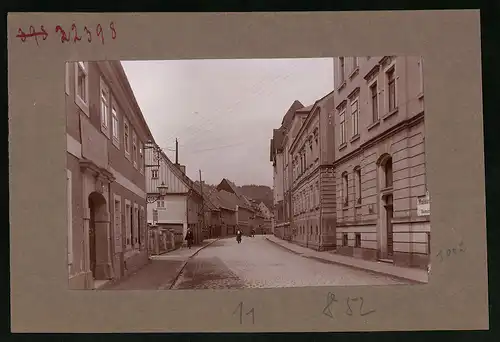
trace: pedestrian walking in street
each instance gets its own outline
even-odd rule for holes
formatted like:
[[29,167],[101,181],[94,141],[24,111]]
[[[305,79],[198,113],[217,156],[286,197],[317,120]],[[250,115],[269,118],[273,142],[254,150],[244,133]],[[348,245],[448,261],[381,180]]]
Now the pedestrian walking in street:
[[238,230],[236,236],[236,237],[238,244],[241,243],[242,238],[242,234],[240,230]]
[[191,249],[192,243],[194,239],[193,233],[190,228],[188,228],[185,239],[187,241],[187,245],[189,249]]

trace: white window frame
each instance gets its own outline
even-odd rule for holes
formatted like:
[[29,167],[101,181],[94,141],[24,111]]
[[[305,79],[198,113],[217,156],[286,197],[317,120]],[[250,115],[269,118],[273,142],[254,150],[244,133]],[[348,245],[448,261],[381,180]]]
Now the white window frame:
[[[88,62],[79,61],[74,63],[75,67],[75,102],[78,107],[90,118],[89,103],[89,75]],[[80,97],[78,89],[79,89],[78,74],[81,69],[85,75],[85,94],[86,99],[83,99]]]
[[143,145],[142,141],[138,140],[139,147],[138,151],[139,155],[139,170],[141,174],[144,174],[144,143]]
[[340,140],[340,144],[341,146],[346,143],[346,120],[345,113],[346,115],[346,110],[345,108],[341,110],[339,114],[340,120],[339,129],[340,127],[340,135],[339,133]]
[[359,68],[359,57],[354,56],[353,58],[352,56],[352,72],[356,71],[355,70]]
[[133,208],[132,204],[130,200],[125,199],[125,240],[126,250],[128,251],[132,249],[131,238],[131,230],[132,232],[131,226],[132,222],[130,222],[131,220],[130,215],[130,211],[126,208],[130,208],[131,211]]
[[362,183],[361,172],[361,168],[362,167],[358,166],[354,168],[355,194],[355,202],[356,206],[361,204],[362,192]]
[[343,84],[344,83],[346,79],[345,74],[346,74],[345,61],[345,57],[338,57],[340,78],[339,79],[339,86]]
[[158,179],[159,177],[159,170],[157,169],[152,169],[151,172],[151,179]]
[[342,203],[342,207],[347,207],[349,202],[349,176],[347,172],[345,172],[341,174],[342,180],[342,197],[341,199]]
[[146,214],[144,206],[140,205],[142,206],[139,206],[139,214],[141,219],[139,221],[139,225],[140,247],[144,247],[146,244],[147,236],[145,220]]
[[[396,74],[396,67],[395,63],[393,63],[385,69],[384,74],[385,86],[384,84],[386,91],[385,102],[386,112],[387,114],[398,109],[398,93],[397,89],[398,83],[398,78]],[[394,82],[394,108],[391,110],[389,106],[390,104],[389,78],[389,73],[393,72]]]
[[156,205],[157,203],[157,205],[156,209],[159,210],[166,210],[165,200],[157,200]]
[[73,229],[72,225],[73,215],[72,206],[73,202],[72,189],[72,172],[67,168],[67,194],[68,198],[67,199],[67,221],[68,226],[67,231],[67,247],[68,269],[69,275],[71,275],[71,267],[74,263],[73,256],[74,256],[73,251]]
[[[379,84],[378,80],[373,80],[368,86],[369,92],[370,104],[372,120],[372,123],[378,122],[380,119],[380,103],[379,88]],[[373,87],[375,87],[375,91],[377,102],[377,107],[376,105],[377,110],[376,121],[373,111],[373,101],[372,92]]]
[[130,134],[131,130],[130,124],[128,120],[124,115],[123,117],[123,131],[124,149],[126,158],[130,160],[131,153],[130,150],[130,142],[131,138]]
[[111,103],[110,89],[103,77],[100,78],[99,106],[100,110],[100,120],[101,130],[108,138],[110,135],[110,121]]
[[131,228],[134,230],[134,239],[137,241],[133,241],[133,247],[134,249],[138,249],[140,248],[139,241],[139,235],[140,231],[139,224],[139,207],[138,203],[134,203],[133,208],[133,212],[132,216],[134,223]]
[[[351,124],[352,130],[352,136],[353,138],[359,135],[359,106],[359,97],[356,97],[351,103],[351,116],[352,126]],[[356,108],[356,112],[353,112],[353,108],[355,104]]]
[[70,95],[70,71],[71,69],[70,62],[65,62],[65,93],[68,95]]
[[133,131],[132,129],[132,161],[135,168],[137,169],[138,167],[137,158],[138,160],[138,143],[137,145],[138,139],[137,134],[134,129]]
[[[115,253],[119,253],[123,251],[123,246],[122,235],[123,237],[122,229],[123,225],[122,218],[123,214],[122,207],[122,203],[121,196],[114,194],[113,209],[113,223],[114,223],[113,227],[115,242],[114,247],[115,245]],[[119,215],[118,222],[116,216],[117,210],[116,212],[117,205],[116,207],[116,202],[120,203],[119,204]]]
[[116,102],[112,96],[111,111],[111,117],[112,123],[111,127],[112,131],[112,141],[115,146],[119,149],[120,147],[120,131],[119,126],[120,128],[119,112],[117,107]]

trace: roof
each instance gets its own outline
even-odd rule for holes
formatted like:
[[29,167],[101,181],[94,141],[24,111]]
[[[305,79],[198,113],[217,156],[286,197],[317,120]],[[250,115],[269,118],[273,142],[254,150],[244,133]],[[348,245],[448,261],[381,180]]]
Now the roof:
[[237,205],[238,205],[247,209],[253,210],[250,201],[242,194],[237,186],[232,182],[225,178],[221,181],[221,182],[217,187],[218,190],[224,190],[228,192],[233,193],[239,201],[238,201]]
[[235,194],[229,192],[224,190],[220,190],[210,194],[209,196],[212,202],[213,203],[219,208],[234,211],[236,211],[236,207],[238,202],[238,199]]
[[304,106],[300,101],[296,100],[295,100],[289,108],[285,115],[284,115],[281,125],[282,123],[282,127],[288,127],[291,123],[293,119],[293,117],[296,111],[302,108],[304,108]]
[[196,187],[194,182],[183,172],[169,159],[165,153],[161,149],[161,154],[163,159],[166,163],[169,168],[170,168],[171,172],[187,185],[187,187],[193,190],[197,195],[201,196],[201,192],[199,187]]
[[307,113],[313,108],[314,104],[312,104],[306,107],[301,108],[295,111],[298,112],[303,113]]

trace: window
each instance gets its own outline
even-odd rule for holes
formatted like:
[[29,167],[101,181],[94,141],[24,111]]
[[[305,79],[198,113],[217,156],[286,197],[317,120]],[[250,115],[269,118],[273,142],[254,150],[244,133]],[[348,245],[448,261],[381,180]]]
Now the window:
[[361,233],[355,233],[355,246],[356,248],[360,248],[361,246]]
[[112,132],[113,142],[115,145],[115,146],[119,147],[119,142],[120,138],[119,131],[119,120],[117,110],[115,105],[113,102],[112,111]]
[[348,246],[348,235],[347,233],[343,233],[342,247],[343,246]]
[[393,183],[393,177],[392,162],[392,158],[390,158],[385,162],[384,166],[385,180],[385,186],[388,187],[392,187]]
[[145,244],[145,230],[144,217],[145,219],[144,211],[144,207],[141,206],[139,212],[138,224],[139,230],[138,238],[139,240],[139,244],[142,248]]
[[139,246],[139,228],[140,224],[139,215],[139,209],[137,204],[134,204],[134,214],[133,218],[134,220],[133,239],[133,243],[137,249]]
[[356,191],[356,204],[361,204],[361,192],[362,194],[361,185],[362,185],[361,178],[361,168],[359,167],[358,166],[355,170]]
[[352,136],[354,137],[358,135],[359,133],[359,106],[357,98],[356,100],[352,102],[351,107],[352,127]]
[[164,208],[165,210],[165,201],[163,200],[159,200],[155,203],[157,203],[157,209],[163,210]]
[[125,221],[126,241],[126,246],[127,250],[131,248],[132,244],[131,242],[132,232],[131,226],[132,222],[131,220],[132,212],[132,208],[130,202],[131,201],[125,200]]
[[121,202],[119,197],[115,195],[114,206],[114,215],[115,237],[116,242],[115,243],[115,252],[121,252],[122,250],[122,241],[121,222],[121,218],[122,214],[121,209]]
[[132,159],[134,167],[138,168],[137,159],[137,136],[135,131],[132,131]]
[[67,62],[65,64],[65,92],[68,96],[70,93],[70,64],[71,63]]
[[348,176],[347,172],[344,172],[342,175],[342,193],[341,191],[342,197],[342,202],[344,207],[346,207],[348,204]]
[[374,83],[370,88],[371,99],[372,119],[374,123],[378,121],[379,119],[378,102],[378,98],[377,83]]
[[72,211],[72,174],[70,170],[67,170],[67,225],[68,223],[67,232],[67,247],[68,267],[68,271],[71,272],[71,266],[73,263],[73,241],[72,218],[73,220]]
[[340,144],[342,145],[346,143],[346,134],[345,115],[345,108],[340,114]]
[[144,148],[143,143],[139,141],[139,169],[142,174],[144,171]]
[[359,62],[358,57],[353,57],[353,71],[357,69],[359,66]]
[[341,85],[344,83],[345,79],[345,62],[344,57],[339,57],[339,72],[340,74],[339,85]]
[[317,224],[315,227],[316,236],[317,235],[319,235],[319,229]]
[[84,112],[87,116],[91,115],[89,113],[88,82],[88,62],[75,62],[75,102]]
[[124,147],[126,155],[130,155],[130,127],[127,119],[124,116]]
[[319,207],[320,205],[320,197],[319,182],[316,182],[316,207]]
[[101,77],[100,88],[100,108],[101,126],[102,130],[107,133],[109,130],[109,116],[110,108],[109,89],[107,85],[103,79]]
[[158,179],[158,170],[151,170],[152,176],[151,175],[152,179]]
[[395,111],[396,107],[396,91],[395,74],[394,67],[387,72],[387,78],[388,98],[389,112]]

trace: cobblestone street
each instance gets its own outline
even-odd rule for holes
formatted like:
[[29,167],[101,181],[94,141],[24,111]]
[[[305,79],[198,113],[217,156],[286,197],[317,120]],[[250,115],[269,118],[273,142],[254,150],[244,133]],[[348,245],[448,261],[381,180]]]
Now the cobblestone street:
[[296,255],[266,240],[264,236],[255,236],[254,238],[244,237],[241,244],[237,244],[236,239],[230,238],[217,241],[201,251],[194,257],[189,260],[182,273],[174,284],[173,289],[211,289],[285,287],[312,286],[353,285],[374,285],[407,284],[407,282],[387,276],[375,274],[339,265],[326,263]]

